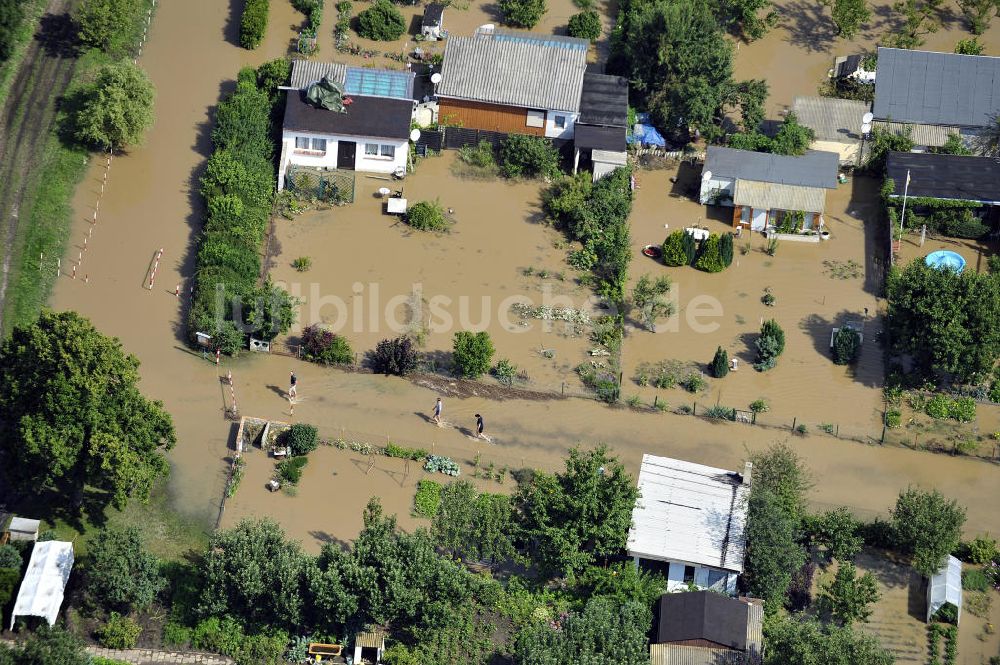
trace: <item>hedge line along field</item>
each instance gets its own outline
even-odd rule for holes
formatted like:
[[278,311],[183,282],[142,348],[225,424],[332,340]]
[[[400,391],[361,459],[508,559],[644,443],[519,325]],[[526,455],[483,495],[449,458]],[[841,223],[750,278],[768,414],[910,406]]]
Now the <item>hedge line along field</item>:
[[[194,298],[189,317],[189,332],[209,332],[223,352],[230,353],[243,346],[243,333],[232,319],[232,299],[249,296],[256,288],[261,269],[260,248],[267,228],[273,201],[275,177],[273,158],[275,147],[272,137],[272,110],[282,94],[276,88],[288,78],[290,63],[283,59],[262,65],[259,69],[245,68],[240,71],[236,91],[219,104],[212,136],[213,152],[208,161],[201,191],[206,203],[206,223],[199,242]],[[217,320],[217,293],[220,288],[224,292],[222,297],[229,320]]]
[[269,11],[269,0],[246,0],[240,22],[240,46],[251,50],[257,48],[263,40],[267,31]]

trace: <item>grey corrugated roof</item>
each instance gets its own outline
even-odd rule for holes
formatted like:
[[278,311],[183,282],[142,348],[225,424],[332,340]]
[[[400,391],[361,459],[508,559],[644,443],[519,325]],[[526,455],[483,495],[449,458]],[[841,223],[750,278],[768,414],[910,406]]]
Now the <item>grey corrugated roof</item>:
[[895,135],[908,135],[915,146],[924,146],[939,147],[944,145],[948,140],[950,134],[959,133],[961,128],[945,125],[911,124],[895,122],[874,121],[874,127],[887,131]]
[[798,211],[821,213],[825,207],[825,189],[754,181],[740,179],[735,182],[733,197],[733,204],[739,206],[749,206],[756,209]]
[[989,125],[990,115],[1000,111],[1000,58],[886,48],[879,48],[873,113],[877,119],[914,123],[977,127]]
[[529,40],[495,39],[489,36],[471,37],[451,37],[447,40],[442,71],[442,80],[436,92],[441,96],[529,108],[578,112],[587,54],[585,49],[563,47]]
[[792,109],[801,124],[813,130],[816,139],[849,143],[859,142],[862,119],[865,113],[869,111],[869,104],[860,101],[823,97],[797,97],[793,100]]
[[789,156],[741,150],[718,146],[709,146],[703,170],[712,172],[714,176],[807,187],[836,188],[836,181],[839,157],[836,153],[821,151],[807,151],[803,156]]
[[295,88],[303,89],[311,83],[321,80],[325,76],[343,85],[346,75],[346,65],[341,63],[324,62],[304,60],[295,60],[292,64],[291,80],[290,85]]
[[721,648],[711,648],[666,644],[650,644],[650,659],[651,665],[746,665],[748,661],[744,653],[739,651]]

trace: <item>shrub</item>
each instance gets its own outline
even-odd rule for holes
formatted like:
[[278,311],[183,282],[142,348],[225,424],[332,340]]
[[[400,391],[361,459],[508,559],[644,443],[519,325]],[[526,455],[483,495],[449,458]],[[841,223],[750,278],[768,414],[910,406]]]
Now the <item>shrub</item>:
[[733,237],[731,233],[725,233],[720,236],[719,245],[719,256],[724,269],[728,267],[732,264],[734,254]]
[[159,572],[159,562],[149,552],[139,530],[134,527],[101,529],[90,542],[84,589],[88,601],[95,606],[115,610],[128,611],[134,609],[142,610],[150,606],[164,586],[164,581]]
[[886,411],[885,418],[885,423],[887,427],[893,429],[901,427],[902,423],[902,415],[900,410],[894,408]]
[[932,621],[933,621],[955,625],[958,619],[958,610],[956,606],[949,602],[947,602],[942,605],[932,617]]
[[704,417],[709,418],[734,421],[735,419],[735,409],[726,407],[719,405],[713,405],[704,411]]
[[911,487],[900,493],[895,506],[891,511],[894,536],[897,547],[905,554],[912,555],[912,567],[927,578],[937,573],[946,560],[949,553],[955,550],[959,543],[962,527],[966,519],[966,511],[953,500],[949,500],[937,491],[923,491]]
[[505,358],[498,361],[492,370],[493,376],[502,384],[506,386],[512,386],[517,376],[518,371],[518,367],[509,360]]
[[112,612],[104,626],[98,630],[98,639],[102,646],[113,649],[131,649],[135,647],[142,629],[136,621],[130,617],[121,615],[116,612]]
[[13,569],[19,572],[23,564],[22,556],[17,548],[10,544],[0,545],[0,568]]
[[365,38],[377,41],[394,41],[402,36],[406,29],[406,24],[401,12],[388,0],[376,0],[367,8],[358,14],[358,34]]
[[791,582],[789,586],[787,594],[789,609],[796,611],[801,611],[808,607],[812,604],[813,596],[812,592],[813,580],[817,567],[815,563],[811,561],[807,561],[792,575]]
[[304,456],[290,458],[277,463],[276,466],[276,472],[279,479],[288,484],[293,485],[297,484],[301,479],[303,467],[308,463],[308,458]]
[[474,333],[467,331],[460,331],[454,334],[453,345],[453,360],[460,374],[466,378],[477,378],[489,371],[493,355],[495,351],[492,341],[488,333],[484,331]]
[[764,322],[761,328],[760,335],[756,341],[757,353],[757,361],[754,366],[758,371],[765,371],[772,368],[776,365],[777,359],[783,352],[785,344],[784,332],[774,319]]
[[456,175],[480,179],[493,179],[499,174],[499,168],[496,162],[493,143],[485,140],[474,146],[464,146],[459,149],[458,154],[459,161],[466,167],[454,170]]
[[289,447],[292,456],[304,456],[316,449],[318,445],[318,432],[317,428],[311,425],[300,423],[296,423],[283,433],[283,439],[285,444]]
[[438,200],[432,201],[421,201],[410,207],[405,216],[405,222],[413,228],[428,231],[446,231],[451,226],[450,221],[446,218],[444,210]]
[[671,233],[665,240],[662,246],[662,259],[666,265],[675,267],[679,266],[690,265],[694,259],[695,249],[693,238],[688,234],[682,230],[678,230]]
[[314,324],[304,329],[301,340],[304,357],[312,361],[333,364],[351,364],[355,358],[349,343],[345,338],[328,330],[320,324]]
[[722,260],[720,252],[720,236],[717,234],[712,234],[702,242],[694,267],[707,272],[714,273],[723,271],[726,267]]
[[960,397],[951,401],[949,405],[949,415],[954,419],[960,422],[971,422],[975,419],[976,411],[976,405],[975,400],[971,397]]
[[724,378],[729,372],[729,360],[727,351],[719,346],[710,364],[712,375],[716,378]]
[[424,449],[414,448],[409,448],[397,445],[389,441],[383,453],[389,457],[418,461],[425,458],[429,455],[428,451]]
[[943,419],[948,418],[951,412],[951,400],[947,396],[938,394],[931,397],[927,402],[925,406],[925,413],[929,416],[935,419]]
[[987,533],[976,537],[967,544],[968,554],[968,560],[972,563],[980,565],[984,565],[997,558],[998,554],[997,541],[989,536]]
[[990,581],[983,571],[975,568],[967,568],[962,573],[962,589],[970,591],[988,591],[991,587]]
[[415,370],[418,364],[418,353],[409,337],[401,336],[394,339],[385,339],[379,342],[375,350],[369,353],[369,362],[374,372],[389,375],[405,376]]
[[268,22],[269,0],[245,0],[240,26],[240,45],[247,49],[254,49],[258,47],[265,36]]
[[572,16],[568,23],[568,31],[571,36],[588,40],[592,42],[597,41],[600,37],[602,33],[602,25],[600,16],[596,10],[588,9]]
[[441,485],[435,481],[427,480],[419,480],[414,498],[414,512],[417,516],[431,519],[437,514],[440,503],[441,495]]
[[697,393],[706,389],[708,385],[707,382],[699,373],[691,372],[679,383],[686,390],[691,393]]
[[186,648],[191,643],[193,631],[189,627],[170,619],[165,624],[163,628],[162,641],[164,645],[169,647]]
[[297,258],[292,261],[292,266],[296,271],[300,272],[304,272],[310,269],[312,265],[312,261],[311,257],[306,256],[302,256]]
[[504,23],[511,26],[521,28],[531,28],[535,26],[547,10],[546,0],[499,0],[498,5]]
[[842,365],[847,365],[855,360],[860,349],[861,341],[860,334],[855,330],[849,327],[843,326],[837,332],[834,338],[833,358],[835,364]]
[[20,571],[12,568],[6,568],[0,567],[0,608],[6,607],[9,601],[13,598],[20,579]]
[[516,134],[511,134],[501,142],[500,151],[501,171],[506,178],[538,178],[553,179],[561,175],[559,154],[549,140],[542,137]]
[[749,404],[749,407],[752,412],[757,414],[762,413],[769,411],[769,405],[764,398],[759,398]]

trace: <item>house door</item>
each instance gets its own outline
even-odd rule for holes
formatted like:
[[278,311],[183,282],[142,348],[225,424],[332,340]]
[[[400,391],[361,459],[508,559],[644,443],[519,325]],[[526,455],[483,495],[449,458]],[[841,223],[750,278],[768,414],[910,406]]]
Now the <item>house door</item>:
[[754,208],[752,212],[751,230],[756,231],[762,231],[765,229],[767,217],[767,211],[765,210]]
[[338,141],[337,169],[355,169],[356,147],[356,143],[352,141]]

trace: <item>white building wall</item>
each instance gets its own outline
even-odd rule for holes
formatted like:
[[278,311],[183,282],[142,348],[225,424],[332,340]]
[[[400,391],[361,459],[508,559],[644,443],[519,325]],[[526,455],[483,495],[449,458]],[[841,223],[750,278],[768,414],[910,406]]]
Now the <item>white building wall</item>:
[[[320,168],[337,169],[339,145],[342,140],[356,143],[354,169],[361,172],[391,173],[400,168],[406,169],[408,159],[409,141],[405,139],[392,139],[330,135],[284,130],[282,138],[281,161],[279,165],[278,184],[279,190],[284,188],[285,175],[289,165],[300,165]],[[326,139],[326,152],[322,154],[296,149],[295,144],[298,137]],[[394,157],[372,156],[366,155],[365,144],[376,144],[380,146],[394,146]]]
[[723,192],[728,200],[721,203],[724,205],[732,205],[732,198],[735,186],[735,179],[720,176],[714,175],[710,180],[701,182],[700,195],[700,203],[706,204],[715,197],[717,191]]
[[[679,592],[688,590],[689,584],[684,581],[685,567],[694,566],[694,574],[693,583],[696,588],[704,590],[708,589],[734,596],[737,592],[737,585],[738,573],[712,567],[677,561],[662,562],[668,565],[667,580],[667,592]],[[636,567],[640,565],[641,558],[633,556]]]
[[[579,114],[559,111],[550,110],[546,112],[545,127],[545,138],[572,139],[574,135],[575,124]],[[564,127],[561,128],[556,125],[556,117],[564,118],[565,122]]]

